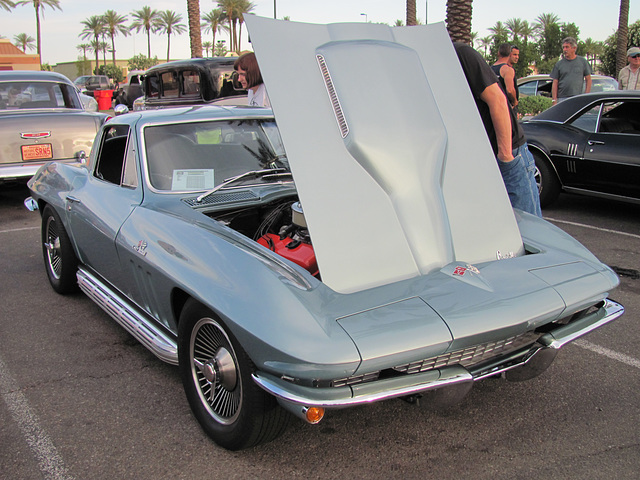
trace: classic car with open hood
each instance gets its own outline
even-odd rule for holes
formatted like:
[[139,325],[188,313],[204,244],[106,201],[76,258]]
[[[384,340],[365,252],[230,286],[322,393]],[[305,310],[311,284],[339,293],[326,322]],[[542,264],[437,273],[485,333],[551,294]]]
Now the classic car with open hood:
[[[109,120],[99,132],[88,165],[77,167],[54,163],[42,168],[29,184],[33,196],[27,203],[41,210],[43,255],[50,284],[61,294],[79,288],[162,360],[178,365],[188,400],[202,428],[220,445],[234,450],[269,441],[282,432],[292,414],[312,424],[321,421],[325,411],[399,397],[413,399],[430,392],[431,402],[455,402],[462,398],[477,380],[503,374],[512,381],[530,378],[545,370],[563,345],[619,317],[624,308],[608,297],[619,281],[615,274],[575,240],[546,221],[511,208],[502,180],[451,44],[442,25],[406,29],[367,24],[307,25],[252,17],[247,20],[274,111],[259,108],[202,106],[130,113]],[[398,72],[411,80],[411,91],[396,88]],[[296,85],[285,76],[295,64]]]

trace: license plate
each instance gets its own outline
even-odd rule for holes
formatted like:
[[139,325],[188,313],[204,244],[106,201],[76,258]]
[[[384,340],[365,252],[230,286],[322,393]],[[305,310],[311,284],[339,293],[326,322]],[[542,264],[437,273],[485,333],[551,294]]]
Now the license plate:
[[46,159],[52,159],[53,157],[51,144],[41,144],[37,145],[25,145],[21,146],[22,156],[23,161],[37,160]]

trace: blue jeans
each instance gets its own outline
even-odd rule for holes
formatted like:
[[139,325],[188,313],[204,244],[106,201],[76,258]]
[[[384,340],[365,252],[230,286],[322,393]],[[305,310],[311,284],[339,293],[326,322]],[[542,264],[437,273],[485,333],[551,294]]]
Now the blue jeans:
[[525,144],[513,150],[514,161],[509,162],[505,162],[498,160],[499,167],[512,207],[542,217],[538,188],[535,179],[535,160],[530,152],[526,143]]

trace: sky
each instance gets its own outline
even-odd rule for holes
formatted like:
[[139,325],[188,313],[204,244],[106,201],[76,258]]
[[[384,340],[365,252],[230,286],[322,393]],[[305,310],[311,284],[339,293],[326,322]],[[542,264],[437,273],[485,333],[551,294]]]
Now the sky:
[[[477,32],[479,38],[489,35],[488,29],[499,20],[503,22],[511,18],[519,18],[532,24],[541,13],[556,13],[561,22],[574,23],[580,28],[580,40],[590,37],[595,41],[603,41],[617,29],[620,0],[538,0],[531,2],[522,2],[511,0],[475,0],[473,4],[472,31]],[[88,42],[79,37],[83,27],[81,22],[93,15],[100,15],[109,8],[124,16],[147,5],[159,10],[173,10],[182,15],[186,26],[188,22],[185,0],[111,0],[104,4],[82,0],[60,0],[61,11],[46,7],[41,24],[42,34],[42,61],[52,65],[62,62],[75,61],[81,53],[75,46]],[[362,22],[386,23],[393,25],[397,19],[405,20],[406,0],[275,0],[277,18],[288,16],[290,20],[309,23]],[[30,4],[17,7],[9,13],[0,9],[0,35],[13,41],[15,35],[25,33],[36,38],[34,7]],[[116,54],[118,59],[127,59],[136,54],[147,53],[146,34],[133,31],[128,37],[116,36]],[[417,16],[422,23],[444,22],[446,15],[446,0],[417,0]],[[171,59],[190,58],[189,37],[187,33],[171,37]],[[151,55],[166,61],[167,43],[166,36],[151,35]],[[274,18],[274,0],[253,0],[256,15]],[[632,1],[629,14],[629,24],[640,19],[639,1]],[[200,0],[201,14],[211,11],[218,3],[214,0]],[[229,42],[227,34],[220,34],[215,39]],[[243,36],[242,49],[251,49],[244,35]],[[211,40],[211,36],[203,33],[203,41]]]

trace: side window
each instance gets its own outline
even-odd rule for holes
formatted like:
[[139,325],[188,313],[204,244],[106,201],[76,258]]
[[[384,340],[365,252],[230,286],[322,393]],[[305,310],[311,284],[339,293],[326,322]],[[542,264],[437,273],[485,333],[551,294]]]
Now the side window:
[[135,188],[138,184],[137,166],[136,155],[136,149],[135,142],[131,136],[127,144],[127,150],[123,175],[122,186],[127,187]]
[[524,96],[532,96],[536,94],[536,91],[537,81],[530,81],[522,84],[518,87],[519,93]]
[[176,72],[166,72],[161,75],[162,91],[161,89],[163,98],[177,98],[179,95],[179,87]]
[[570,122],[570,124],[582,130],[594,133],[598,124],[598,120],[601,108],[601,104],[597,104],[584,112],[579,116]]
[[629,134],[636,135],[640,135],[640,102],[631,101],[621,102],[616,102],[612,101],[603,103],[602,113],[600,123],[597,132],[606,133]]
[[123,179],[124,170],[127,153],[127,143],[129,127],[125,125],[109,125],[103,132],[97,158],[94,176],[104,181],[118,185],[120,185]]
[[183,89],[182,87],[183,96],[189,97],[193,96],[197,97],[200,96],[200,77],[198,71],[183,71],[182,74]]
[[155,74],[150,76],[146,76],[146,96],[150,98],[159,98],[159,79]]

